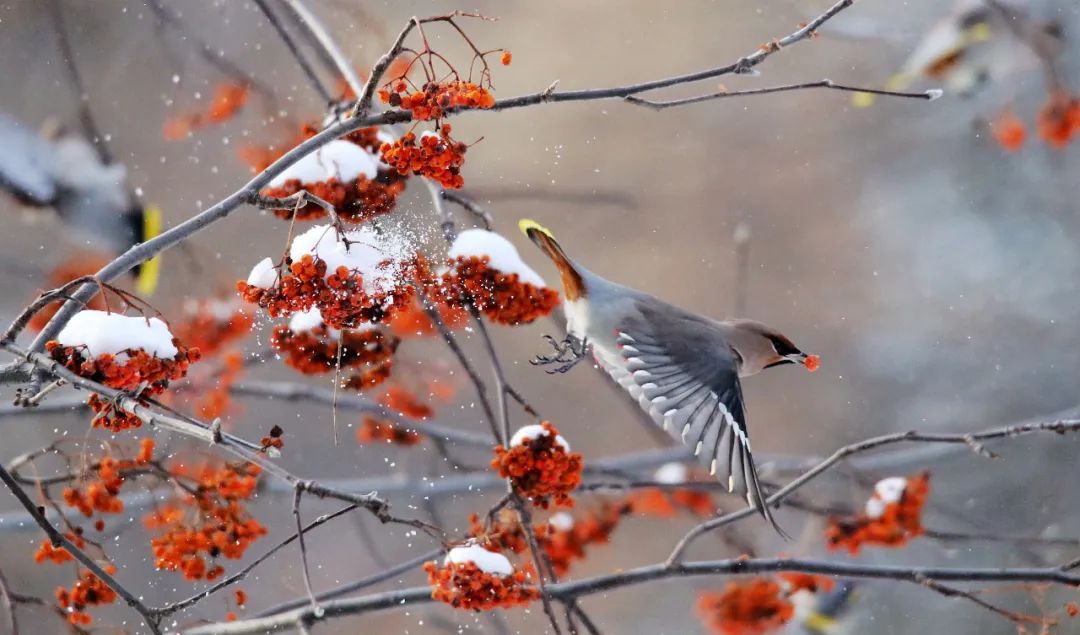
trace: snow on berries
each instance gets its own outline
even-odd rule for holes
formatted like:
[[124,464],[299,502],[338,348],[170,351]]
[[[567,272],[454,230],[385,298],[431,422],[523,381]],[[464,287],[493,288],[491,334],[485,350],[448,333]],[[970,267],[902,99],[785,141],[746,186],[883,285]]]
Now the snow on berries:
[[929,491],[929,473],[922,473],[908,477],[892,477],[881,480],[875,486],[873,494],[866,504],[864,512],[849,518],[830,518],[826,532],[827,546],[832,550],[846,548],[852,555],[857,554],[863,544],[895,548],[903,546],[912,539],[924,533],[921,516]]
[[424,567],[433,588],[432,597],[455,608],[480,611],[525,605],[539,598],[538,590],[527,583],[528,577],[524,571],[516,570],[505,556],[475,544],[468,544],[450,549],[440,567],[435,561],[426,563]]
[[[273,179],[261,192],[264,197],[285,198],[303,190],[331,204],[340,220],[352,223],[359,223],[390,212],[395,208],[397,196],[405,190],[405,182],[397,173],[381,165],[380,158],[363,145],[347,138],[334,140],[306,155]],[[294,214],[299,221],[325,217],[328,212],[318,204],[308,203],[299,209],[277,209],[273,214],[284,219],[291,219]]]
[[510,479],[515,491],[538,506],[546,509],[553,503],[557,506],[574,506],[570,495],[580,483],[583,466],[582,455],[570,451],[570,446],[551,423],[546,421],[539,425],[524,426],[515,433],[509,443],[509,449],[499,446],[495,447],[495,457],[491,464],[501,477]]
[[558,292],[547,287],[541,277],[523,261],[513,244],[500,234],[482,229],[472,229],[461,232],[448,251],[449,268],[442,276],[441,285],[447,302],[451,305],[461,306],[470,301],[491,321],[503,324],[514,325],[532,322],[539,317],[547,315],[559,304]]
[[[83,310],[73,317],[53,341],[47,342],[46,349],[51,357],[69,370],[85,378],[121,391],[140,391],[136,397],[158,395],[164,392],[170,382],[185,377],[189,364],[200,358],[199,349],[182,347],[163,320],[94,310]],[[139,418],[116,408],[109,400],[105,400],[95,393],[90,396],[88,404],[96,415],[91,425],[117,431],[142,425]]]
[[331,225],[316,225],[293,239],[283,271],[277,271],[267,259],[257,264],[246,281],[237,282],[238,293],[247,301],[263,308],[273,317],[285,316],[315,308],[319,309],[322,319],[329,328],[355,328],[368,323],[380,323],[411,300],[414,291],[410,281],[413,261],[412,248],[406,238],[376,234],[375,230],[365,226],[354,230],[340,232]]

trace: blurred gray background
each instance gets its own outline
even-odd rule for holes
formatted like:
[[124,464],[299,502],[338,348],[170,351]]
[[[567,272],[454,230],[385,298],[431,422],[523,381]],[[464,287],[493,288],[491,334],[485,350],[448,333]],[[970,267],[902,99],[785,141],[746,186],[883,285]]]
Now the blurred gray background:
[[[656,112],[615,101],[547,105],[498,113],[471,113],[453,119],[455,138],[484,139],[467,153],[466,190],[491,209],[501,230],[553,285],[557,275],[514,229],[519,216],[533,217],[554,230],[569,252],[594,271],[711,316],[731,314],[735,281],[734,229],[742,222],[750,228],[748,316],[773,324],[823,361],[815,375],[784,367],[744,383],[755,450],[772,455],[823,455],[844,444],[893,430],[964,431],[1046,417],[1078,405],[1080,254],[1077,250],[1080,149],[1051,150],[1032,137],[1020,153],[1004,153],[981,122],[1010,100],[1028,122],[1046,97],[1038,70],[1017,75],[974,99],[880,100],[870,109],[854,109],[847,93],[816,91],[723,100]],[[222,75],[199,59],[193,44],[155,26],[152,13],[138,0],[63,1],[72,41],[96,118],[145,199],[162,205],[169,225],[190,217],[237,189],[249,177],[236,148],[281,140],[295,121],[320,118],[322,105],[273,31],[251,3],[166,0],[193,31],[277,91],[277,104],[255,98],[237,119],[176,143],[162,140],[164,118],[203,107]],[[512,49],[513,65],[495,68],[496,97],[540,91],[557,79],[561,90],[619,85],[726,64],[824,9],[828,2],[617,2],[473,3],[310,0],[359,69],[370,66],[409,17],[469,8],[500,19],[465,23],[479,47]],[[900,470],[931,469],[934,488],[926,525],[942,530],[1078,537],[1077,438],[1024,438],[996,447],[996,462],[959,450]],[[656,446],[637,421],[636,408],[584,364],[569,375],[549,376],[525,363],[558,327],[544,320],[530,327],[494,330],[512,380],[588,459]],[[941,0],[863,0],[845,15],[883,28],[886,36],[865,38],[839,32],[791,48],[761,65],[762,77],[723,77],[729,89],[820,79],[879,86],[897,70],[921,33],[951,8]],[[346,478],[425,470],[428,449],[358,448],[349,432],[333,446],[327,409],[247,401],[229,424],[243,437],[258,438],[275,422],[286,427],[285,467],[308,478]],[[26,0],[0,4],[0,110],[36,127],[49,118],[71,121],[77,113],[44,5]],[[259,259],[279,251],[288,225],[247,206],[192,240],[197,267],[176,249],[166,254],[163,285],[153,302],[168,316],[185,299],[226,291]],[[1015,626],[962,600],[948,600],[909,584],[866,583],[854,607],[857,633],[1013,633]],[[723,578],[661,582],[589,597],[582,603],[606,633],[700,633],[692,590],[722,587]],[[4,197],[0,249],[1,318],[7,320],[44,285],[44,273],[64,257],[54,221],[27,222],[14,202]],[[425,542],[360,518],[316,531],[309,540],[316,588],[326,588],[379,570],[360,540],[358,523],[377,536],[382,557],[396,563],[431,547]],[[1053,563],[1075,557],[1078,549],[921,540],[903,551],[866,551],[862,561],[990,566]],[[631,519],[572,574],[574,578],[659,561],[693,520]],[[438,633],[457,622],[465,632],[489,631],[488,620],[432,606],[331,621],[317,633]],[[173,574],[156,574],[137,520],[111,547],[123,579],[157,605],[188,595],[193,587]],[[70,569],[34,565],[28,555],[41,537],[35,531],[0,532],[0,567],[20,592],[46,595],[70,578]],[[84,417],[36,416],[0,420],[0,459],[6,460],[64,434],[84,435]],[[759,552],[846,558],[823,550],[820,521],[787,511],[780,520],[798,541],[779,544],[753,519],[735,531]],[[242,585],[252,598],[249,613],[304,592],[296,553],[287,549]],[[1080,88],[1080,7],[1071,0],[1045,1],[1032,10],[1066,25],[1065,79]],[[250,551],[255,554],[291,533],[287,496],[265,494],[254,510],[272,534]],[[807,490],[815,502],[860,505],[867,491],[833,476]],[[1023,589],[992,598],[1028,612],[1055,611],[1077,594],[1055,589],[1037,602]],[[470,387],[461,384],[459,407],[442,408],[440,422],[482,432]],[[446,525],[459,529],[491,500],[468,496],[440,503]],[[422,188],[413,186],[400,212],[413,224],[435,223]],[[449,357],[437,343],[409,341],[401,350],[406,361]],[[224,602],[213,598],[177,618],[181,624],[225,615]],[[691,553],[701,559],[738,555],[720,539],[705,539]],[[508,618],[523,633],[542,632],[546,624],[538,608]],[[98,622],[132,626],[130,612],[118,607],[97,612]],[[717,90],[714,80],[661,93],[673,98]],[[40,620],[28,633],[64,632],[51,615],[26,611]],[[467,59],[447,30],[434,26],[432,40]],[[291,379],[272,362],[251,377]],[[414,586],[423,580],[414,572],[383,587]],[[398,511],[422,501],[391,495]],[[266,345],[265,322],[247,347]],[[311,502],[309,517],[335,505]],[[0,511],[18,506],[0,495]],[[1056,632],[1080,632],[1067,622]],[[476,465],[486,456],[464,453]]]

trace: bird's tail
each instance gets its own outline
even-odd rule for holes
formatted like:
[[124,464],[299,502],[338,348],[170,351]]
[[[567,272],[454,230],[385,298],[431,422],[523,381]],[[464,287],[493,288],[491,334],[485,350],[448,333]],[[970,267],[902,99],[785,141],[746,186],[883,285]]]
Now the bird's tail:
[[520,230],[552,260],[560,272],[565,294],[568,300],[573,301],[585,294],[584,282],[578,268],[555,239],[551,231],[530,219],[520,219],[518,225]]

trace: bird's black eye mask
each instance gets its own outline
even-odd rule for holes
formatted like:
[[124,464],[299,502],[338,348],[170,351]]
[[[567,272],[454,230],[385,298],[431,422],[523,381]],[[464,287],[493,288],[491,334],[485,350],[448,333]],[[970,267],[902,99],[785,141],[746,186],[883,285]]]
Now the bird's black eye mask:
[[795,346],[791,341],[785,338],[772,335],[765,335],[769,339],[778,355],[785,357],[792,355],[799,355],[803,352]]

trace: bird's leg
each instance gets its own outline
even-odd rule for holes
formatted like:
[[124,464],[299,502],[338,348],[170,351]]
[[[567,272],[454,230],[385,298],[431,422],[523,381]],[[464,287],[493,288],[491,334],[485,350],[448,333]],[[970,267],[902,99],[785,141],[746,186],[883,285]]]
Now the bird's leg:
[[560,342],[549,335],[543,335],[544,339],[554,348],[555,355],[538,355],[530,361],[531,364],[541,366],[559,365],[555,368],[545,371],[550,374],[567,372],[586,357],[586,353],[588,346],[587,338],[579,340],[572,335],[568,334],[565,339]]

